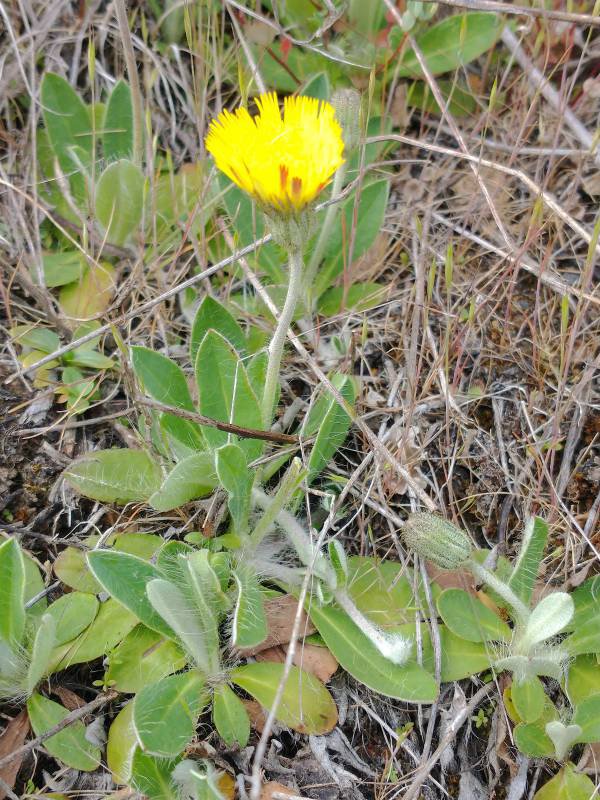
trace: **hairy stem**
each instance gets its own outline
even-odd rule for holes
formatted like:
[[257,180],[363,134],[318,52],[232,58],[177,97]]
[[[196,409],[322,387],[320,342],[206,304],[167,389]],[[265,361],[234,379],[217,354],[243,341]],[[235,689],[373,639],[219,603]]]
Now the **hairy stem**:
[[526,625],[530,615],[530,610],[510,588],[507,584],[502,581],[486,568],[473,559],[469,559],[465,565],[477,579],[484,583],[506,601],[514,613],[515,621],[518,625],[523,627]]
[[[331,588],[335,588],[335,575],[324,554],[315,549],[314,544],[309,534],[293,515],[284,510],[279,510],[275,517],[276,523],[284,533],[295,550],[301,562],[310,569]],[[260,489],[254,488],[252,494],[253,501],[267,512],[275,501]]]
[[280,366],[286,337],[302,288],[303,261],[301,248],[290,249],[289,258],[289,278],[288,289],[283,309],[279,318],[276,329],[268,349],[268,364],[266,374],[264,391],[262,401],[262,416],[265,429],[269,428],[271,424],[280,374]]

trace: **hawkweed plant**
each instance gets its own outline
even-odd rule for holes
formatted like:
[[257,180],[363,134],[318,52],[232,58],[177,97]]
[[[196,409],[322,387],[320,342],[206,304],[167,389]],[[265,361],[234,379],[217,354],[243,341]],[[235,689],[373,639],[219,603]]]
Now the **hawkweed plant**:
[[267,93],[257,98],[258,115],[252,117],[246,108],[239,108],[233,114],[225,110],[211,123],[205,144],[215,161],[217,168],[254,199],[264,214],[273,238],[287,251],[289,259],[289,275],[285,302],[268,349],[268,361],[261,407],[265,427],[270,426],[277,392],[282,354],[287,332],[304,285],[304,248],[314,229],[314,201],[343,163],[344,144],[341,127],[331,104],[308,97],[286,97],[282,116],[276,93]]

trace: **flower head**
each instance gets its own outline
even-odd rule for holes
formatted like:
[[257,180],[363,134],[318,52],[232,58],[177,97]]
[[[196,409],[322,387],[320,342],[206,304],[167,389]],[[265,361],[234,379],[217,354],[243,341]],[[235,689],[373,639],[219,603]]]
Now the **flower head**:
[[213,156],[218,168],[266,209],[289,215],[300,211],[314,200],[343,162],[343,144],[341,128],[335,117],[334,109],[329,103],[302,96],[285,98],[282,118],[275,92],[257,97],[258,115],[253,118],[246,108],[239,108],[233,114],[225,110],[211,123],[205,144],[207,149]]
[[472,545],[466,533],[448,521],[436,515],[423,512],[410,514],[402,530],[402,535],[407,546],[417,554],[431,561],[438,567],[448,570],[456,569],[465,563],[470,557],[472,550]]

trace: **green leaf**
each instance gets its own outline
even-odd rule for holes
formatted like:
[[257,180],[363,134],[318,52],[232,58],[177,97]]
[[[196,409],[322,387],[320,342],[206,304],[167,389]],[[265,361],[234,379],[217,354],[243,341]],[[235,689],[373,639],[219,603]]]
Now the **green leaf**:
[[[307,480],[310,484],[327,465],[335,453],[345,440],[352,421],[347,413],[333,396],[326,392],[319,398],[310,411],[303,428],[303,436],[309,436],[317,431],[317,435],[308,460],[308,475]],[[353,405],[355,398],[355,388],[353,380],[349,377],[337,374],[331,378],[332,384],[349,404]]]
[[567,674],[565,684],[566,693],[572,706],[577,706],[591,696],[596,694],[600,694],[600,665],[595,655],[579,655],[570,663]]
[[548,527],[546,522],[537,516],[528,520],[525,527],[518,556],[509,581],[509,586],[525,604],[529,605],[548,536]]
[[175,643],[143,625],[137,625],[109,655],[108,668],[105,674],[105,684],[121,692],[134,693],[183,668],[187,662],[187,657]]
[[319,72],[327,72],[333,85],[337,85],[341,77],[341,70],[338,65],[318,53],[300,46],[293,45],[289,51],[283,51],[280,40],[275,42],[267,49],[262,46],[253,47],[254,56],[260,64],[261,74],[269,88],[285,93],[295,93],[298,89],[300,84]]
[[529,723],[537,721],[543,712],[546,701],[546,697],[543,685],[538,677],[534,676],[523,681],[513,681],[511,688],[511,698],[515,708],[520,717],[524,722]]
[[158,552],[154,561],[157,568],[170,578],[179,584],[182,573],[182,566],[179,556],[194,553],[194,548],[190,545],[183,541],[173,539],[164,543]]
[[387,696],[411,702],[432,703],[438,695],[438,688],[433,677],[414,661],[399,666],[384,658],[366,636],[344,612],[331,606],[318,607],[317,603],[312,603],[309,610],[310,616],[327,646],[343,668],[356,679],[372,690]]
[[600,631],[597,620],[589,620],[578,628],[562,642],[564,646],[571,656],[575,656],[590,653],[600,653]]
[[553,757],[555,754],[555,749],[551,740],[547,735],[545,731],[545,725],[538,723],[521,723],[516,726],[513,733],[515,742],[521,752],[530,757]]
[[264,599],[258,577],[251,567],[245,568],[241,564],[233,573],[233,575],[237,588],[237,595],[232,625],[232,645],[240,649],[255,647],[266,639],[268,631],[268,625],[264,605]]
[[573,618],[568,626],[570,630],[575,630],[586,623],[591,620],[596,619],[600,616],[600,574],[587,580],[574,590],[571,595],[574,602],[575,610]]
[[499,640],[509,642],[512,636],[512,632],[506,623],[495,613],[474,596],[459,588],[450,588],[442,592],[438,598],[437,603],[438,612],[447,626],[455,635],[472,642],[481,642]]
[[329,101],[331,94],[331,86],[328,75],[327,73],[323,71],[314,75],[306,81],[299,95],[315,98],[324,101]]
[[[246,366],[247,373],[250,384],[254,392],[257,397],[262,396],[268,363],[268,356],[267,351],[263,350],[258,352],[247,361]],[[277,398],[279,398],[279,391]]]
[[136,695],[133,706],[133,724],[138,741],[143,750],[149,754],[164,757],[177,756],[182,752],[194,735],[198,718],[208,699],[203,678],[197,671],[191,670],[184,673],[169,676],[154,684],[145,687]]
[[[323,684],[313,675],[293,666],[285,684],[282,697],[276,712],[276,718],[283,724],[301,733],[320,735],[331,731],[337,722],[337,710],[333,699]],[[247,664],[233,669],[229,676],[233,683],[251,695],[267,710],[272,707],[279,685],[283,677],[285,664],[263,662]]]
[[27,690],[28,694],[32,694],[35,688],[40,681],[48,672],[49,665],[51,661],[52,652],[56,642],[56,634],[57,628],[55,620],[49,614],[45,614],[41,619],[35,636],[31,653],[31,658],[27,674]]
[[111,449],[92,452],[73,462],[63,474],[67,481],[82,495],[101,502],[114,502],[120,504],[138,501],[145,501],[159,488],[162,481],[162,474],[159,466],[145,451],[129,449]]
[[558,773],[540,789],[535,793],[534,800],[591,800],[595,794],[596,788],[592,780],[586,775],[582,773],[576,772],[573,764],[567,762]]
[[147,755],[138,749],[134,754],[131,765],[131,786],[148,800],[181,800],[181,793],[172,780],[172,772],[178,762],[174,760],[168,760]]
[[[87,563],[85,550],[73,547],[67,547],[59,555],[55,561],[53,567],[55,575],[66,585],[80,592],[91,594],[98,594],[102,589],[91,573]],[[163,546],[164,542],[161,537],[153,534],[139,533],[125,533],[111,536],[105,544],[115,550],[132,554],[148,560]],[[83,543],[87,548],[92,548],[97,544],[99,537],[94,535],[85,539]]]
[[63,77],[53,73],[46,73],[40,86],[40,97],[43,117],[50,144],[63,173],[69,177],[76,201],[80,203],[85,197],[85,179],[80,173],[81,169],[87,171],[91,166],[93,158],[93,132],[90,116],[87,108],[77,93]]
[[[213,662],[218,656],[218,632],[216,626],[216,622],[212,616],[202,617],[192,600],[188,598],[178,586],[164,579],[155,579],[148,584],[147,593],[150,602],[156,611],[175,631],[180,642],[194,661],[205,673],[209,674],[213,672]],[[217,649],[216,654],[214,644],[215,638],[217,642]]]
[[154,579],[161,578],[162,574],[150,563],[136,556],[108,550],[96,550],[88,553],[87,558],[91,571],[106,591],[126,608],[136,615],[139,620],[152,629],[170,638],[174,636],[173,631],[155,611],[146,594],[147,584]]
[[[448,101],[448,112],[454,116],[468,116],[474,114],[477,109],[477,101],[467,86],[462,86],[453,81],[445,81],[441,80],[437,82],[444,101]],[[442,112],[426,81],[415,81],[408,89],[406,101],[407,105],[429,113],[438,114]]]
[[166,436],[170,451],[175,460],[179,461],[188,457],[199,451],[205,451],[206,445],[201,430],[197,424],[190,420],[186,420],[171,413],[160,413],[158,416],[161,432]]
[[[221,194],[221,201],[230,219],[236,235],[236,247],[242,248],[263,237],[266,232],[262,214],[256,208],[246,193],[233,184],[223,175],[219,175],[217,179]],[[258,264],[269,276],[274,282],[282,282],[284,277],[282,266],[284,259],[278,246],[271,242],[258,249],[250,259]]]
[[[78,251],[64,251],[43,254],[42,259],[45,284],[49,288],[54,288],[62,286],[78,280],[82,278],[86,265],[85,259],[82,253]],[[37,282],[35,273],[33,273],[34,280]]]
[[353,556],[348,559],[348,570],[347,591],[357,607],[367,618],[388,632],[398,631],[400,627],[414,621],[416,603],[412,586],[412,573],[401,564],[390,560],[380,561],[374,558]]
[[215,689],[213,700],[213,720],[217,731],[227,746],[231,747],[237,744],[240,748],[244,748],[248,742],[250,734],[250,721],[244,705],[227,684],[222,684]]
[[[85,349],[76,348],[72,353],[72,364],[97,370],[115,368],[116,364],[112,359],[96,351]],[[63,379],[64,381],[64,372]]]
[[[101,762],[101,751],[85,739],[85,725],[79,720],[44,741],[44,747],[48,752],[68,766],[83,771],[93,771],[99,767]],[[70,712],[61,705],[50,700],[39,694],[32,694],[27,703],[28,714],[33,729],[36,736],[42,735],[63,720]]]
[[171,471],[157,490],[149,497],[148,502],[153,508],[159,511],[168,511],[183,505],[188,502],[211,494],[218,485],[217,477],[215,473],[214,460],[212,454],[202,452],[192,454],[179,462]]
[[132,346],[131,351],[131,359],[133,369],[144,390],[154,399],[166,405],[191,411],[195,410],[184,372],[173,360],[151,349],[140,346]]
[[442,656],[441,673],[441,681],[446,682],[461,680],[489,668],[494,655],[488,650],[486,643],[476,642],[470,642],[454,635],[446,626],[439,626]]
[[[25,577],[24,596],[25,605],[30,600],[39,595],[45,589],[45,584],[40,574],[40,570],[36,562],[26,551],[22,551]],[[47,606],[47,601],[45,597],[38,597],[35,603],[26,610],[26,614],[29,619],[38,619],[44,614]]]
[[106,752],[107,765],[112,775],[114,782],[118,784],[126,784],[130,782],[133,758],[138,746],[133,723],[133,701],[129,701],[121,710],[113,721],[109,729]]
[[25,568],[22,550],[16,539],[11,537],[5,540],[0,546],[0,639],[11,645],[20,645],[23,639],[25,626],[24,590],[25,592]]
[[46,613],[54,620],[56,627],[56,646],[72,640],[86,629],[93,621],[98,613],[99,603],[95,595],[79,592],[72,592],[64,595],[50,605]]
[[246,353],[246,338],[239,324],[224,306],[207,294],[199,305],[193,324],[190,341],[190,355],[192,364],[196,363],[197,352],[204,337],[209,330],[214,330],[227,340],[240,356]]
[[223,487],[228,493],[228,506],[232,519],[234,531],[239,535],[247,533],[251,494],[254,478],[254,474],[249,471],[243,450],[235,444],[225,444],[215,452],[215,464],[218,477]]
[[108,162],[122,158],[130,158],[133,152],[133,107],[130,86],[120,79],[115,85],[110,95],[106,108],[102,138],[104,157]]
[[[262,429],[262,418],[260,408],[256,395],[251,387],[243,364],[225,338],[211,329],[205,336],[198,350],[195,367],[199,394],[199,407],[202,414],[216,420],[235,424],[245,428]],[[211,447],[216,448],[229,442],[231,435],[215,428],[203,426],[203,434]],[[263,441],[246,439],[238,442],[249,461],[257,457],[263,449]]]
[[523,637],[530,647],[554,636],[563,630],[573,618],[574,606],[571,596],[564,592],[554,592],[542,598],[531,612]]
[[[85,269],[79,281],[63,286],[59,293],[59,303],[65,315],[75,320],[89,320],[104,313],[111,302],[116,286],[115,269],[107,262],[103,261],[99,264]],[[74,360],[74,352],[63,356],[64,361]],[[80,351],[79,356],[83,357]]]
[[357,201],[355,192],[343,202],[341,213],[331,235],[325,257],[325,262],[318,273],[315,283],[315,296],[319,296],[330,287],[335,278],[350,266],[348,262],[349,256],[350,232],[355,228],[353,243],[352,258],[355,262],[374,242],[382,227],[389,197],[390,183],[388,179],[380,179],[362,187]]
[[111,651],[138,623],[137,617],[118,602],[110,598],[100,605],[100,609],[94,621],[85,631],[72,641],[58,647],[54,651],[51,663],[51,672],[62,670],[72,665],[92,661]]
[[53,352],[60,347],[60,340],[56,332],[46,328],[30,325],[19,325],[10,329],[10,333],[13,340],[21,346],[26,347],[48,354]]
[[367,39],[375,38],[376,34],[385,24],[385,7],[377,3],[366,3],[359,0],[349,0],[348,9],[348,18],[352,29],[358,32]]
[[96,187],[95,206],[97,219],[103,229],[107,232],[108,240],[113,244],[121,246],[135,233],[141,223],[144,201],[144,188],[145,182],[143,174],[139,167],[127,159],[120,159],[107,167],[98,180]]
[[345,311],[351,311],[360,312],[370,309],[383,302],[390,288],[374,282],[356,283],[348,287],[334,287],[325,291],[320,297],[317,305],[319,314],[331,317]]
[[570,723],[581,727],[582,733],[578,737],[578,742],[587,743],[600,742],[600,693],[587,698],[583,703],[577,705]]
[[[481,12],[453,15],[432,26],[427,26],[424,32],[417,36],[416,41],[425,59],[428,69],[434,76],[454,70],[474,60],[491,48],[500,36],[504,22],[502,17]],[[400,78],[412,77],[417,78],[425,77],[413,49],[407,49],[394,73]]]

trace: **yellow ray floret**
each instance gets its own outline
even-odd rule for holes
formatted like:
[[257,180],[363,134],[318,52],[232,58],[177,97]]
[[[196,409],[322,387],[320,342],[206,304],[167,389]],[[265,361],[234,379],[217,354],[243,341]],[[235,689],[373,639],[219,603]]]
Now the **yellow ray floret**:
[[276,93],[262,94],[256,101],[259,111],[258,116],[252,117],[245,108],[239,108],[233,114],[225,110],[211,123],[205,144],[207,149],[213,156],[218,168],[262,205],[284,213],[299,211],[314,200],[343,162],[343,144],[341,128],[335,117],[334,109],[329,103],[306,97],[285,97],[282,119]]

